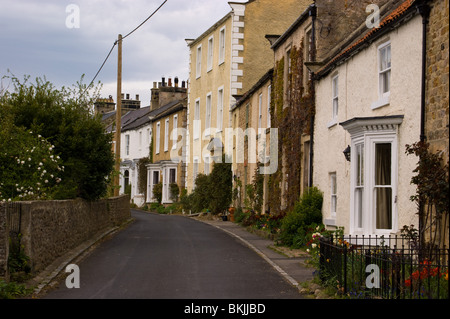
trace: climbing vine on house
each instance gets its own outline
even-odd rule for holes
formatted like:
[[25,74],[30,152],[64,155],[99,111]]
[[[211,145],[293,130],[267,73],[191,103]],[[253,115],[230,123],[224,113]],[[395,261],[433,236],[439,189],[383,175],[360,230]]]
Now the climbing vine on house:
[[277,61],[274,69],[271,111],[272,127],[278,128],[279,139],[278,142],[278,160],[279,166],[277,172],[270,176],[268,185],[269,189],[269,200],[270,210],[272,214],[283,215],[293,208],[300,195],[301,187],[301,174],[303,162],[301,144],[303,136],[309,134],[310,130],[310,121],[311,117],[314,113],[314,106],[310,80],[305,86],[304,79],[304,61],[303,38],[299,47],[293,46],[290,52],[290,73],[285,76],[286,68],[286,62],[284,57]]

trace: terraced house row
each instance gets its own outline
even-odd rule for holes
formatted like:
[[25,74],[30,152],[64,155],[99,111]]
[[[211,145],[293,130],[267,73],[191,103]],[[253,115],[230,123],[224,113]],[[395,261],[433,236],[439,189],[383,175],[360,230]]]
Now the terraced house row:
[[[155,184],[163,182],[163,203],[172,203],[171,185],[175,184],[191,193],[195,186],[195,178],[199,173],[208,174],[224,152],[231,163],[234,186],[239,192],[233,205],[243,205],[246,195],[245,188],[259,177],[263,184],[263,201],[261,212],[280,215],[292,209],[301,194],[309,187],[317,186],[324,193],[323,222],[329,229],[344,227],[345,234],[386,235],[398,233],[402,225],[419,225],[416,204],[409,199],[417,191],[411,181],[418,159],[405,153],[405,147],[419,141],[428,141],[433,152],[442,151],[447,162],[449,154],[448,134],[449,84],[448,0],[305,1],[301,0],[251,0],[245,3],[229,2],[231,11],[197,38],[186,39],[189,53],[189,80],[181,85],[163,81],[152,89],[152,101],[147,110],[131,111],[136,117],[129,131],[123,127],[122,185],[132,184],[132,198],[140,205],[153,201],[152,191]],[[150,157],[152,163],[137,164],[142,157]],[[164,91],[170,91],[167,99],[160,99]],[[136,148],[147,153],[130,154]],[[137,181],[139,175],[146,177],[142,184]],[[159,96],[159,102],[153,101],[154,94]]]

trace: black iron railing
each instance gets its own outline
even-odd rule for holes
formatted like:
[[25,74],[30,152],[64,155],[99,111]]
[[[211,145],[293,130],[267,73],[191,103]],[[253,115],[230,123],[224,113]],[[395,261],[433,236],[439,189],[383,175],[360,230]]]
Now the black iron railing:
[[321,280],[326,283],[335,286],[342,295],[352,298],[414,299],[418,298],[429,299],[449,299],[449,291],[448,273],[449,265],[449,251],[448,247],[421,249],[401,236],[380,237],[376,236],[347,236],[330,236],[321,238],[320,243],[320,267],[319,272]]

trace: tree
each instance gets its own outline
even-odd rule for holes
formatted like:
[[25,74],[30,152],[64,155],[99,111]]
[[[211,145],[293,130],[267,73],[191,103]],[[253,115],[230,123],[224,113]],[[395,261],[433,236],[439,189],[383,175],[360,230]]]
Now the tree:
[[3,114],[9,114],[9,121],[14,126],[41,137],[51,144],[54,156],[59,156],[63,169],[60,174],[60,183],[51,196],[55,199],[69,199],[79,197],[89,200],[93,200],[103,197],[106,193],[109,182],[108,177],[113,172],[114,158],[111,147],[112,135],[106,133],[105,128],[99,117],[93,115],[91,107],[98,96],[98,87],[92,97],[86,87],[80,80],[72,89],[63,88],[57,89],[45,79],[37,78],[35,83],[29,83],[29,77],[25,77],[22,82],[14,76],[10,78],[14,86],[13,93],[5,92],[0,101],[0,108]]

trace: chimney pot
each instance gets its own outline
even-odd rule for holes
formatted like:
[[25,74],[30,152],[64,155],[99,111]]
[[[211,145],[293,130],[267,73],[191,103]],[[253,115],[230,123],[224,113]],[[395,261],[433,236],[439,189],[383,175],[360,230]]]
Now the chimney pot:
[[166,86],[165,85],[165,77],[162,77],[162,87]]
[[127,93],[126,95],[126,99],[129,100],[130,98],[130,94]]
[[172,80],[170,77],[168,80],[168,86],[171,87],[172,87]]
[[174,81],[176,89],[177,87],[178,89],[178,85],[179,81],[178,77],[175,77]]
[[184,81],[182,81],[182,88],[185,88],[186,84],[186,82]]
[[136,100],[139,101],[139,94],[136,94]]

